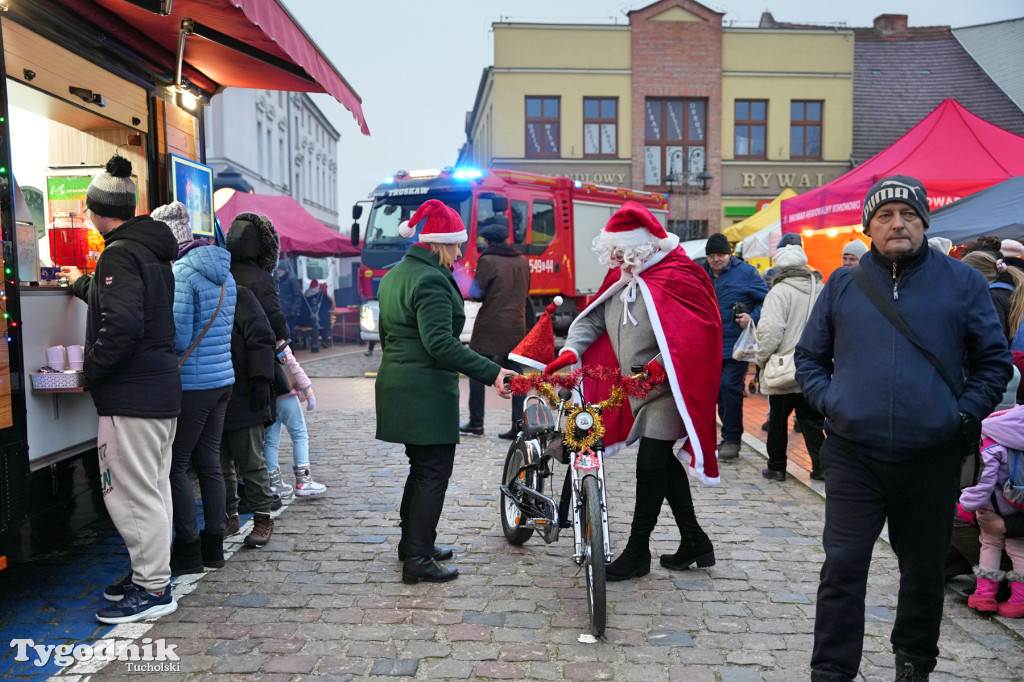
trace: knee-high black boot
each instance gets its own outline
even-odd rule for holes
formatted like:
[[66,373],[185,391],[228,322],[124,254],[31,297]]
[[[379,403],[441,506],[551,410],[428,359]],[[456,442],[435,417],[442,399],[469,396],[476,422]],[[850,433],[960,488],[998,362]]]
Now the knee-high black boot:
[[694,563],[699,567],[708,567],[715,564],[713,545],[696,518],[688,478],[679,460],[673,455],[666,467],[666,496],[681,536],[680,545],[676,553],[661,555],[660,563],[671,570],[684,570]]
[[672,442],[645,438],[641,438],[637,457],[636,480],[636,498],[630,536],[623,553],[606,567],[607,581],[620,581],[649,574],[651,557],[649,547],[650,537],[656,525],[666,491],[666,454],[672,457]]

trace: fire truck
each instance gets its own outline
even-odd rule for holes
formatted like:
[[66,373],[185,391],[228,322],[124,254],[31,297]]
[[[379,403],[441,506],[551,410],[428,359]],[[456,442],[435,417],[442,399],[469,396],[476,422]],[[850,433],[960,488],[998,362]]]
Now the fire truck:
[[[353,206],[352,241],[359,244],[362,203],[371,203],[366,226],[358,288],[361,299],[360,332],[364,341],[379,341],[376,295],[381,277],[404,257],[407,249],[417,238],[401,238],[398,229],[425,201],[436,198],[459,213],[467,228],[468,238],[463,257],[455,264],[454,276],[465,298],[467,297],[479,257],[486,244],[477,238],[478,229],[496,223],[509,228],[509,243],[528,259],[531,272],[531,303],[537,312],[559,295],[564,299],[553,317],[556,334],[564,334],[573,319],[597,291],[607,272],[592,252],[592,242],[616,210],[627,201],[636,201],[650,210],[663,225],[667,225],[668,201],[665,195],[510,170],[457,168],[439,170],[401,171],[384,179],[365,201]],[[466,341],[476,309],[467,303],[467,324],[463,334]]]

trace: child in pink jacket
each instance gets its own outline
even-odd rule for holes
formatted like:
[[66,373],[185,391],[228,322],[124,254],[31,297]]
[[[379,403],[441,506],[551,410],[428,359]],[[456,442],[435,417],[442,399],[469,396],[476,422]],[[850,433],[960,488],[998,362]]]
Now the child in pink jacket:
[[264,454],[273,492],[286,499],[292,496],[294,488],[282,481],[279,462],[279,450],[282,424],[287,429],[292,440],[295,481],[294,494],[301,496],[320,495],[326,491],[326,486],[313,479],[309,465],[308,434],[300,401],[306,401],[306,410],[314,410],[316,402],[311,382],[299,363],[294,357],[290,348],[286,346],[283,352],[285,361],[294,381],[294,388],[288,393],[277,397],[277,417],[275,422],[266,429],[265,435]]
[[[982,455],[983,468],[977,484],[962,491],[958,511],[960,519],[975,525],[975,512],[982,508],[994,511],[1004,516],[1020,512],[1003,498],[1002,487],[1009,477],[1015,457],[1022,457],[1018,466],[1024,466],[1024,405],[1020,405],[1008,410],[994,413],[982,422]],[[975,569],[977,584],[975,593],[969,598],[968,605],[980,611],[996,612],[1004,617],[1015,618],[1024,617],[1024,539],[991,534],[982,527],[980,535],[981,545],[979,564]],[[995,599],[998,583],[1004,576],[1010,581],[1011,596],[1008,601],[997,604]],[[999,570],[1003,546],[1013,563],[1013,571],[1005,573]]]

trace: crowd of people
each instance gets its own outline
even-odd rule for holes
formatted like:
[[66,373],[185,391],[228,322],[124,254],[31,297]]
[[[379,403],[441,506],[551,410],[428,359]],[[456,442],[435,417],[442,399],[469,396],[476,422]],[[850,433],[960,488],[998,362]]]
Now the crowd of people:
[[[768,281],[735,254],[723,234],[709,237],[704,267],[696,266],[649,211],[631,201],[619,209],[594,241],[595,253],[610,272],[595,299],[572,324],[560,355],[543,369],[550,374],[575,365],[662,366],[667,383],[606,421],[605,446],[637,445],[636,502],[626,549],[607,566],[608,580],[639,579],[651,570],[650,537],[665,499],[681,533],[679,551],[660,559],[671,570],[715,565],[714,542],[696,519],[685,468],[707,485],[719,482],[719,461],[739,458],[747,360],[734,358],[733,348],[747,327],[757,327],[760,382],[769,399],[767,480],[786,480],[788,420],[795,410],[812,462],[811,478],[826,482],[826,516],[811,668],[813,680],[853,680],[858,674],[863,646],[865,595],[873,545],[886,521],[902,577],[892,638],[898,680],[927,680],[936,663],[945,582],[955,553],[979,576],[971,607],[1014,617],[1024,615],[1020,508],[996,501],[1024,444],[1019,427],[1024,408],[992,413],[1020,381],[1008,346],[1021,334],[1024,294],[1017,261],[1024,245],[980,240],[957,258],[948,256],[950,244],[925,238],[930,216],[925,187],[913,177],[893,176],[877,182],[864,197],[863,235],[843,248],[842,266],[826,280],[810,267],[798,234],[783,237]],[[507,398],[501,377],[514,371],[505,348],[464,347],[457,341],[465,316],[450,267],[467,235],[456,211],[430,200],[402,228],[403,237],[416,238],[403,262],[382,279],[380,290],[382,365],[377,384],[378,439],[404,444],[411,465],[401,509],[403,579],[407,582],[455,580],[458,569],[440,566],[453,552],[434,543],[459,433],[483,433],[482,387],[489,384]],[[495,289],[493,281],[475,282],[476,293],[502,290],[503,317],[514,319],[518,338],[524,305],[511,276]],[[502,250],[508,226],[483,235],[496,266],[513,273],[516,253]],[[461,370],[475,382],[468,423],[458,426],[458,374]],[[398,394],[412,392],[423,409],[411,416],[389,409]],[[721,439],[715,447],[716,413],[721,422]],[[999,580],[1008,580],[1008,595],[999,594]],[[921,395],[930,396],[931,405],[921,410]]]
[[[702,529],[693,504],[687,472],[708,486],[720,482],[719,461],[739,458],[747,361],[734,358],[733,347],[745,329],[757,329],[756,363],[769,404],[766,480],[786,481],[789,416],[795,412],[812,461],[811,478],[825,481],[825,528],[811,667],[813,680],[852,680],[858,674],[863,644],[865,593],[873,545],[886,522],[902,576],[892,639],[898,680],[926,680],[935,666],[945,580],[969,570],[977,577],[971,608],[1024,618],[1024,486],[1014,488],[1018,467],[1024,480],[1024,409],[1020,385],[1024,340],[1024,244],[984,237],[948,255],[950,245],[925,239],[930,217],[925,187],[913,177],[893,176],[878,181],[864,197],[863,236],[843,248],[843,265],[826,280],[810,267],[798,235],[785,235],[767,281],[717,233],[708,240],[706,264],[695,264],[646,207],[624,203],[594,240],[595,257],[610,270],[596,297],[573,322],[558,357],[543,368],[549,374],[576,365],[649,368],[666,382],[606,417],[605,447],[636,446],[636,499],[627,546],[606,568],[609,581],[636,579],[651,571],[650,537],[667,500],[680,535],[679,549],[659,561],[673,571],[716,564],[714,538]],[[245,545],[263,548],[274,534],[271,513],[284,497],[321,495],[326,489],[311,473],[304,412],[317,406],[312,384],[288,346],[306,304],[310,323],[327,295],[315,280],[306,291],[279,262],[279,239],[267,217],[244,213],[234,218],[224,246],[193,236],[185,206],[173,203],[137,217],[130,163],[115,155],[88,188],[86,217],[104,237],[105,247],[92,276],[64,267],[75,293],[89,305],[85,370],[100,420],[97,442],[104,501],[128,548],[133,570],[103,592],[111,604],[96,614],[103,623],[126,623],[175,611],[170,577],[224,566],[223,537],[239,533],[241,507],[255,517]],[[481,254],[470,295],[482,303],[469,347],[459,341],[466,313],[452,270],[468,234],[457,210],[430,199],[399,230],[412,245],[379,287],[382,360],[376,381],[376,438],[403,445],[411,467],[399,508],[403,582],[444,582],[458,578],[451,549],[435,543],[460,434],[482,434],[485,386],[510,399],[505,380],[522,369],[510,357],[530,318],[529,265],[508,242],[508,224],[497,217],[479,232]],[[281,475],[279,451],[282,426],[292,437],[294,486]],[[471,378],[469,422],[460,425],[459,373]],[[189,466],[198,474],[205,528],[198,530]],[[515,400],[510,429],[497,435],[514,439],[522,422],[522,401]]]
[[[104,238],[105,247],[91,276],[73,267],[61,268],[76,295],[88,304],[84,370],[99,417],[97,447],[105,507],[128,548],[132,571],[103,591],[110,605],[96,612],[98,621],[110,624],[128,623],[173,612],[177,606],[169,586],[171,577],[224,566],[223,538],[240,533],[239,505],[253,511],[253,530],[244,539],[245,546],[264,547],[273,535],[272,510],[281,506],[281,498],[322,494],[327,488],[312,478],[301,399],[310,411],[316,406],[312,385],[288,347],[289,330],[280,304],[275,272],[278,266],[279,238],[267,217],[243,212],[233,220],[224,249],[208,238],[194,238],[187,208],[178,201],[155,209],[151,215],[136,215],[137,190],[129,161],[115,154],[87,188],[85,217]],[[295,487],[283,483],[278,453],[282,423],[293,438]],[[199,529],[189,468],[196,471],[203,503],[204,527]]]

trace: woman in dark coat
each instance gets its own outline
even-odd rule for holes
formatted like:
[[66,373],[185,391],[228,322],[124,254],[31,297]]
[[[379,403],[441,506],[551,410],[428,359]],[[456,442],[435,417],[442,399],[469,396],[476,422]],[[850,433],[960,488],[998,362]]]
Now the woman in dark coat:
[[380,334],[383,357],[376,381],[377,439],[404,444],[411,465],[400,508],[402,535],[398,552],[403,563],[403,583],[444,582],[458,577],[457,569],[440,567],[436,561],[451,559],[452,550],[435,547],[436,527],[439,520],[459,438],[459,372],[496,388],[501,397],[510,397],[502,378],[515,374],[465,347],[458,339],[465,321],[462,297],[451,271],[451,265],[461,254],[460,246],[468,237],[458,213],[435,199],[426,202],[400,230],[405,239],[419,232],[419,241],[410,247],[405,258],[382,279],[378,294],[380,309]]

